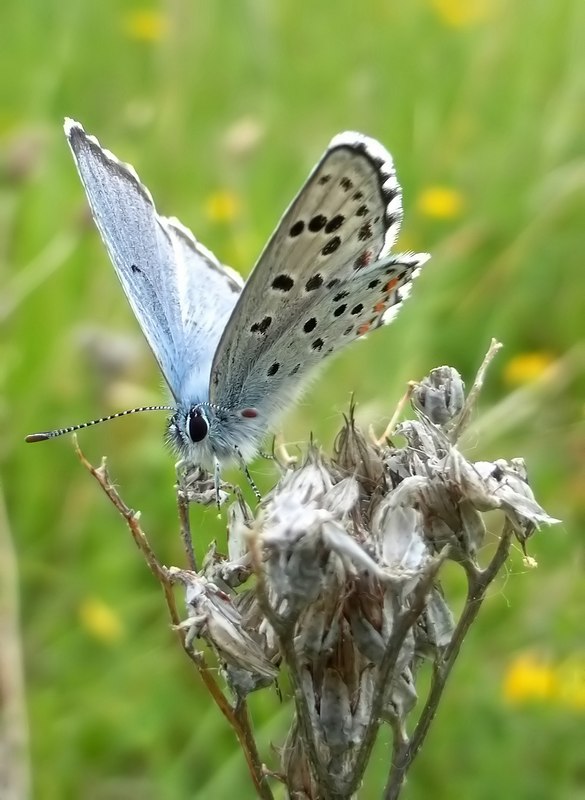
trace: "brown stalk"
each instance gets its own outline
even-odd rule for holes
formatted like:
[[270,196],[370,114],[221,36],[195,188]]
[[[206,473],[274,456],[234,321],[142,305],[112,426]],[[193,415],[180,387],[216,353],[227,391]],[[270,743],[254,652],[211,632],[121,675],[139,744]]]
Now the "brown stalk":
[[[186,643],[186,633],[180,625],[181,619],[177,611],[172,582],[167,570],[157,559],[143,530],[138,522],[139,514],[127,506],[110,480],[106,465],[106,458],[102,459],[100,467],[94,467],[86,458],[79,447],[75,437],[74,444],[76,453],[82,464],[95,479],[113,505],[125,521],[136,544],[140,550],[151,572],[161,585],[171,621],[185,653],[195,665],[202,680],[219,709],[233,729],[242,749],[258,796],[264,800],[273,800],[273,795],[267,780],[267,776],[257,750],[245,701],[240,701],[234,710],[217,683],[203,653],[192,650]],[[178,507],[180,511],[181,534],[188,530],[188,511],[178,496]]]

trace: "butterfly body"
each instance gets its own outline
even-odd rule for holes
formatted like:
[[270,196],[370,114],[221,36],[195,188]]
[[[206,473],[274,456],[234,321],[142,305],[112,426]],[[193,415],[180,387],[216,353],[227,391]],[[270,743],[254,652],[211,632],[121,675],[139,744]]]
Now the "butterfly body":
[[[298,397],[317,367],[349,343],[389,321],[399,308],[427,254],[390,254],[402,220],[401,192],[389,153],[375,140],[353,132],[336,136],[281,220],[245,284],[236,272],[222,265],[178,220],[158,215],[152,197],[131,167],[121,162],[72,120],[66,120],[65,132],[97,226],[128,299],[173,396],[172,415],[167,427],[167,438],[184,460],[215,472],[217,481],[221,465],[234,461],[244,465],[254,457],[276,420]],[[52,434],[36,434],[29,439],[49,438]]]

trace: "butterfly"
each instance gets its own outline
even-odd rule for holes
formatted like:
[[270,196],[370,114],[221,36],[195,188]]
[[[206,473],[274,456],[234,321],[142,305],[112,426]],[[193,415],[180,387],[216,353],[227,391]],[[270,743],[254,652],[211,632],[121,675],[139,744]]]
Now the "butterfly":
[[132,309],[153,352],[174,400],[172,405],[133,409],[79,425],[31,435],[26,441],[41,441],[138,410],[171,410],[166,436],[184,461],[214,472],[217,498],[222,465],[235,462],[244,467],[254,457],[277,419],[299,396],[316,367],[350,343],[393,319],[409,292],[411,283],[429,257],[426,253],[390,254],[402,221],[402,195],[391,156],[377,140],[350,131],[335,136],[277,226],[247,281],[221,263],[176,218],[159,216],[150,193],[131,166],[118,160],[78,123],[67,118],[64,130],[98,230]]

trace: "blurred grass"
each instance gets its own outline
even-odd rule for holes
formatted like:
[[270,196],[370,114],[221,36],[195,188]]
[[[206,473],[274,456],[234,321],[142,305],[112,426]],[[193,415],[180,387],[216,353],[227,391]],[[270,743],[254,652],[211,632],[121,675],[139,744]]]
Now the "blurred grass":
[[[310,430],[329,445],[353,390],[364,421],[382,425],[408,380],[441,363],[453,364],[470,380],[492,335],[506,343],[482,397],[485,412],[513,391],[519,392],[470,447],[478,458],[525,456],[538,498],[564,525],[537,535],[530,546],[541,567],[526,574],[519,553],[471,632],[428,743],[412,773],[406,798],[574,798],[582,796],[583,689],[516,704],[504,695],[505,678],[518,654],[533,653],[556,669],[576,660],[582,675],[584,463],[583,382],[585,319],[583,97],[585,5],[577,0],[517,2],[438,0],[303,3],[78,2],[5,0],[0,9],[0,167],[0,460],[10,528],[19,556],[23,639],[35,798],[228,798],[253,794],[232,735],[203,693],[168,629],[162,601],[121,523],[79,466],[67,441],[26,449],[23,434],[163,398],[156,370],[85,210],[85,200],[61,132],[63,115],[74,116],[120,157],[134,164],[165,213],[178,215],[221,258],[246,274],[283,210],[334,133],[349,127],[375,135],[393,152],[405,193],[406,219],[400,245],[434,253],[412,299],[393,327],[351,348],[326,371],[284,426],[288,441],[305,441]],[[180,560],[173,496],[173,462],[161,443],[162,418],[144,414],[83,434],[82,444],[90,459],[109,453],[111,469],[129,505],[139,507],[163,563]],[[265,755],[282,736],[287,716],[273,696],[252,699]],[[388,752],[380,743],[363,797],[377,797],[387,770]],[[199,550],[223,529],[213,513],[193,513]],[[264,461],[253,472],[265,489],[274,476]]]

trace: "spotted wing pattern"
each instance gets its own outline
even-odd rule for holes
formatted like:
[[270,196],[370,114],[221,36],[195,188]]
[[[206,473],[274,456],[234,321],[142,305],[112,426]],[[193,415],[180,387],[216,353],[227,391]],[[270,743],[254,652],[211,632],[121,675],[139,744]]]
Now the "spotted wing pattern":
[[212,401],[227,408],[253,407],[267,424],[296,398],[314,367],[353,339],[382,324],[391,312],[396,312],[407,293],[408,285],[427,258],[426,254],[389,255],[402,219],[401,191],[389,153],[376,141],[354,132],[337,135],[282,219],[247,282],[223,334],[212,364],[210,395]]

